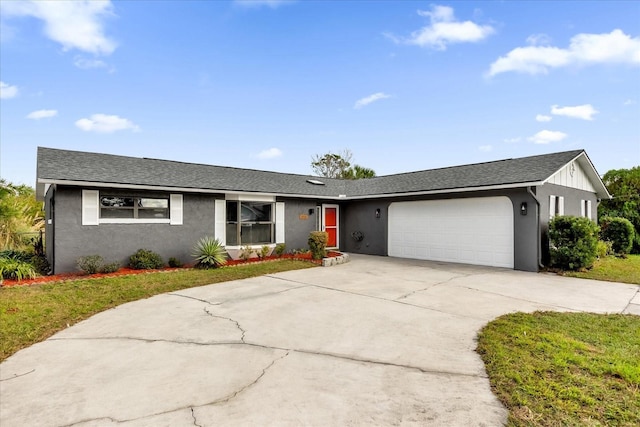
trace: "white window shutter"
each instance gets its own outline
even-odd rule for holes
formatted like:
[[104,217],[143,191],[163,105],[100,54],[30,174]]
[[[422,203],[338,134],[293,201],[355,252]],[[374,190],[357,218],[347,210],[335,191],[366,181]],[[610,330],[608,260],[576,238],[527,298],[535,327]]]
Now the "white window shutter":
[[285,243],[285,202],[276,202],[275,219],[275,235],[276,243]]
[[216,239],[220,241],[223,246],[226,245],[226,200],[215,200],[215,224],[214,235]]
[[581,200],[581,205],[580,203],[581,209],[581,217],[587,217],[587,212],[586,214],[585,209],[586,202],[585,200]]
[[183,225],[183,194],[170,194],[170,225]]
[[82,225],[99,225],[99,191],[95,190],[82,190]]
[[592,219],[592,204],[591,200],[588,200],[587,203],[587,218]]
[[553,218],[555,216],[556,196],[552,195],[549,198],[549,214],[550,218]]
[[564,197],[562,196],[558,196],[559,200],[559,215],[564,215]]

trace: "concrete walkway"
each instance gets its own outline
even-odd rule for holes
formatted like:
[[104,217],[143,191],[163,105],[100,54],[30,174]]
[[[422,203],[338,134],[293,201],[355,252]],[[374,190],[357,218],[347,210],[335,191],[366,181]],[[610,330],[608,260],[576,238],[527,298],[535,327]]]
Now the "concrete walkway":
[[327,426],[400,425],[495,426],[505,422],[506,411],[491,393],[484,367],[475,351],[477,331],[491,319],[508,312],[543,310],[640,313],[640,287],[500,269],[353,255],[350,263],[334,267],[294,271],[165,294],[105,311],[9,358],[0,367],[0,426],[183,426],[304,425]]

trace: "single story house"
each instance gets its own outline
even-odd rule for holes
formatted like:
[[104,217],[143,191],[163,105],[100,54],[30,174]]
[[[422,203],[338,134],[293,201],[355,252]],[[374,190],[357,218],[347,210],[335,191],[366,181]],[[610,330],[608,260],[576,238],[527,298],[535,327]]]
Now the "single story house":
[[75,271],[78,257],[99,254],[108,262],[119,261],[125,266],[130,255],[140,248],[153,250],[165,258],[174,257],[186,263],[193,262],[191,254],[195,243],[204,236],[213,236],[223,243],[231,257],[237,257],[246,245],[258,248],[284,243],[288,250],[306,248],[310,231],[323,230],[329,234],[329,246],[345,252],[493,266],[528,271],[537,271],[548,262],[548,222],[555,215],[583,216],[596,220],[598,201],[611,197],[585,151],[578,150],[354,180],[347,180],[145,158],[140,158],[39,147],[37,155],[37,197],[45,202],[46,222],[46,253],[54,273]]

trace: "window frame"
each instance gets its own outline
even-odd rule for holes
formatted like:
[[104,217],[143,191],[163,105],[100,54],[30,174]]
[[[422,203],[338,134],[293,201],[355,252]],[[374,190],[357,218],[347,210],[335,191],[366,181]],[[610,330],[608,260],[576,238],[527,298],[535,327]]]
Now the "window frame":
[[[182,225],[183,221],[183,194],[178,194],[146,195],[139,193],[114,192],[82,189],[82,225],[121,224],[159,224]],[[115,218],[102,217],[102,211],[103,207],[101,201],[103,197],[132,198],[139,201],[142,199],[158,199],[167,200],[167,208],[161,208],[166,210],[166,217],[162,218],[144,218],[136,217],[139,210],[141,210],[136,201],[131,209],[134,213],[132,218]],[[159,208],[146,208],[142,207],[142,210],[153,209]]]
[[[224,222],[225,232],[225,242],[227,246],[232,247],[271,245],[275,244],[277,239],[276,232],[276,213],[277,205],[276,201],[227,199],[224,204],[225,208]],[[270,241],[246,242],[242,241],[242,226],[252,226],[254,225],[269,225],[269,229]],[[269,221],[246,220],[242,221],[242,209],[244,207],[253,211],[254,209],[251,204],[270,205],[269,217]],[[235,220],[229,220],[230,204],[236,204],[236,211]],[[235,236],[231,239],[230,230],[230,226],[235,226]]]

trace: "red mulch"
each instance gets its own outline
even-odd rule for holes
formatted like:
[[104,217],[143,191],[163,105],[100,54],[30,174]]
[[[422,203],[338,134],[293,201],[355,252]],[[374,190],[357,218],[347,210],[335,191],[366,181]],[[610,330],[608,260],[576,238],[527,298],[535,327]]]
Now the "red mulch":
[[[113,273],[104,273],[88,274],[81,272],[66,273],[46,276],[42,276],[32,279],[16,280],[4,279],[1,287],[23,286],[85,279],[92,279],[130,275],[143,274],[154,272],[167,272],[193,268],[193,265],[188,265],[178,268],[167,268],[151,270],[140,270],[124,267]],[[304,253],[300,254],[285,254],[280,257],[274,256],[270,256],[263,259],[257,258],[252,258],[248,260],[228,260],[225,266],[234,266],[243,264],[277,260],[280,259],[288,259],[309,261],[317,264],[321,264],[321,260],[313,260],[310,253]],[[329,251],[326,257],[336,257],[341,255],[339,252]]]

